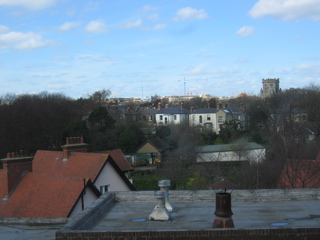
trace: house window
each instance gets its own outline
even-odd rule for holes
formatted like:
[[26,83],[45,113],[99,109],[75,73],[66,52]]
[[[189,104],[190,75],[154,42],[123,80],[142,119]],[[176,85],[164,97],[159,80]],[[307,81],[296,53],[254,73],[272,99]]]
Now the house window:
[[223,117],[224,116],[218,116],[218,121],[219,123],[223,123],[224,122]]
[[174,115],[174,120],[177,120],[177,115]]
[[100,186],[100,190],[101,194],[103,194],[107,192],[108,192],[109,188],[110,185],[102,185],[104,186]]
[[149,121],[152,121],[153,120],[152,116],[153,115],[149,116]]
[[165,125],[169,124],[168,123],[167,117],[165,117]]
[[199,123],[202,123],[202,116],[199,116]]
[[163,120],[163,115],[160,115],[160,120]]
[[207,115],[207,121],[210,121],[211,119],[210,115]]

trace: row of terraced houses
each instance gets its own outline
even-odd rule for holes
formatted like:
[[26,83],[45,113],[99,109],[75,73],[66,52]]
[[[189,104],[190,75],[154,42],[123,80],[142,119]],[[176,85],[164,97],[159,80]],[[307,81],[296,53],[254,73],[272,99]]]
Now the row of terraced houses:
[[117,120],[123,121],[134,122],[144,122],[150,125],[155,126],[164,126],[176,124],[187,124],[191,127],[197,128],[201,130],[206,130],[215,132],[218,134],[223,125],[227,122],[232,120],[236,120],[243,126],[245,126],[246,119],[246,115],[244,110],[244,106],[239,106],[239,108],[230,107],[226,104],[217,104],[216,108],[202,108],[195,110],[191,109],[189,110],[181,108],[173,108],[166,104],[164,108],[159,104],[157,108],[144,108],[137,110],[133,110],[129,108],[118,108],[117,112],[111,109],[109,111],[113,118]]

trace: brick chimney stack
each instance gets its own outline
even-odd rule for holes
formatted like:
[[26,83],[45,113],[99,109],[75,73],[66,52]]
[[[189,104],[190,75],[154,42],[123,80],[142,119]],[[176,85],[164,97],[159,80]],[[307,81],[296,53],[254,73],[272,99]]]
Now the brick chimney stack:
[[63,161],[67,161],[68,157],[70,156],[72,152],[88,152],[88,144],[84,143],[83,137],[67,137],[66,140],[66,145],[61,146],[61,147],[63,150]]
[[158,110],[162,109],[161,108],[161,103],[159,101],[158,106]]
[[10,193],[18,182],[23,173],[26,171],[32,172],[32,163],[33,157],[30,157],[24,156],[24,152],[21,150],[18,155],[14,152],[11,153],[7,153],[7,158],[2,159],[0,160],[3,166],[4,175],[5,175],[4,181],[5,181],[4,185],[5,199],[9,198]]

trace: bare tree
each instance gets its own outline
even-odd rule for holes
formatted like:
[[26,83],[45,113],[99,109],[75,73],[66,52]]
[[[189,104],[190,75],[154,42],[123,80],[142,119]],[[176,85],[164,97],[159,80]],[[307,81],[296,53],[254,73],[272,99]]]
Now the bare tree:
[[279,181],[279,187],[284,188],[318,188],[320,185],[320,168],[319,161],[315,160],[295,159],[288,159],[286,162],[282,171],[281,177]]

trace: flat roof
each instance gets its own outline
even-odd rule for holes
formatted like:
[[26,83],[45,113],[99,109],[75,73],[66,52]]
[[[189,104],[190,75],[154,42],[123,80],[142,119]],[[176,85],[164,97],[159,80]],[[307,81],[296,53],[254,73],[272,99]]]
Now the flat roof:
[[[152,221],[148,220],[149,215],[153,210],[157,204],[154,195],[154,191],[118,192],[104,194],[98,200],[95,206],[93,205],[67,224],[60,230],[83,230],[97,232],[103,231],[122,232],[146,231],[150,230],[167,231],[198,230],[213,230],[212,225],[215,218],[215,198],[216,192],[213,190],[202,190],[198,191],[169,191],[169,198],[177,210],[171,213],[172,220],[168,221]],[[232,193],[232,208],[233,214],[232,218],[236,229],[267,229],[290,228],[319,228],[320,224],[320,189],[272,189],[268,190],[234,190]],[[99,216],[92,218],[93,209],[101,209]],[[105,199],[109,199],[109,204],[107,208],[101,207]],[[86,224],[79,224],[82,220],[80,219],[86,219]],[[91,215],[91,219],[87,218]]]
[[[133,203],[119,203],[115,204],[111,211],[107,214],[91,228],[87,230],[100,231],[123,231],[168,230],[172,231],[193,230],[212,230],[212,225],[215,217],[214,213],[215,209],[215,202],[206,202],[186,203],[179,202],[174,204],[177,210],[171,213],[172,221],[151,221],[147,218],[156,205],[154,202],[142,203],[137,202]],[[236,202],[232,204],[232,208],[233,214],[232,218],[236,229],[253,229],[284,228],[315,228],[320,226],[320,203],[318,199],[311,201],[297,201],[283,202],[279,201],[271,202]]]

